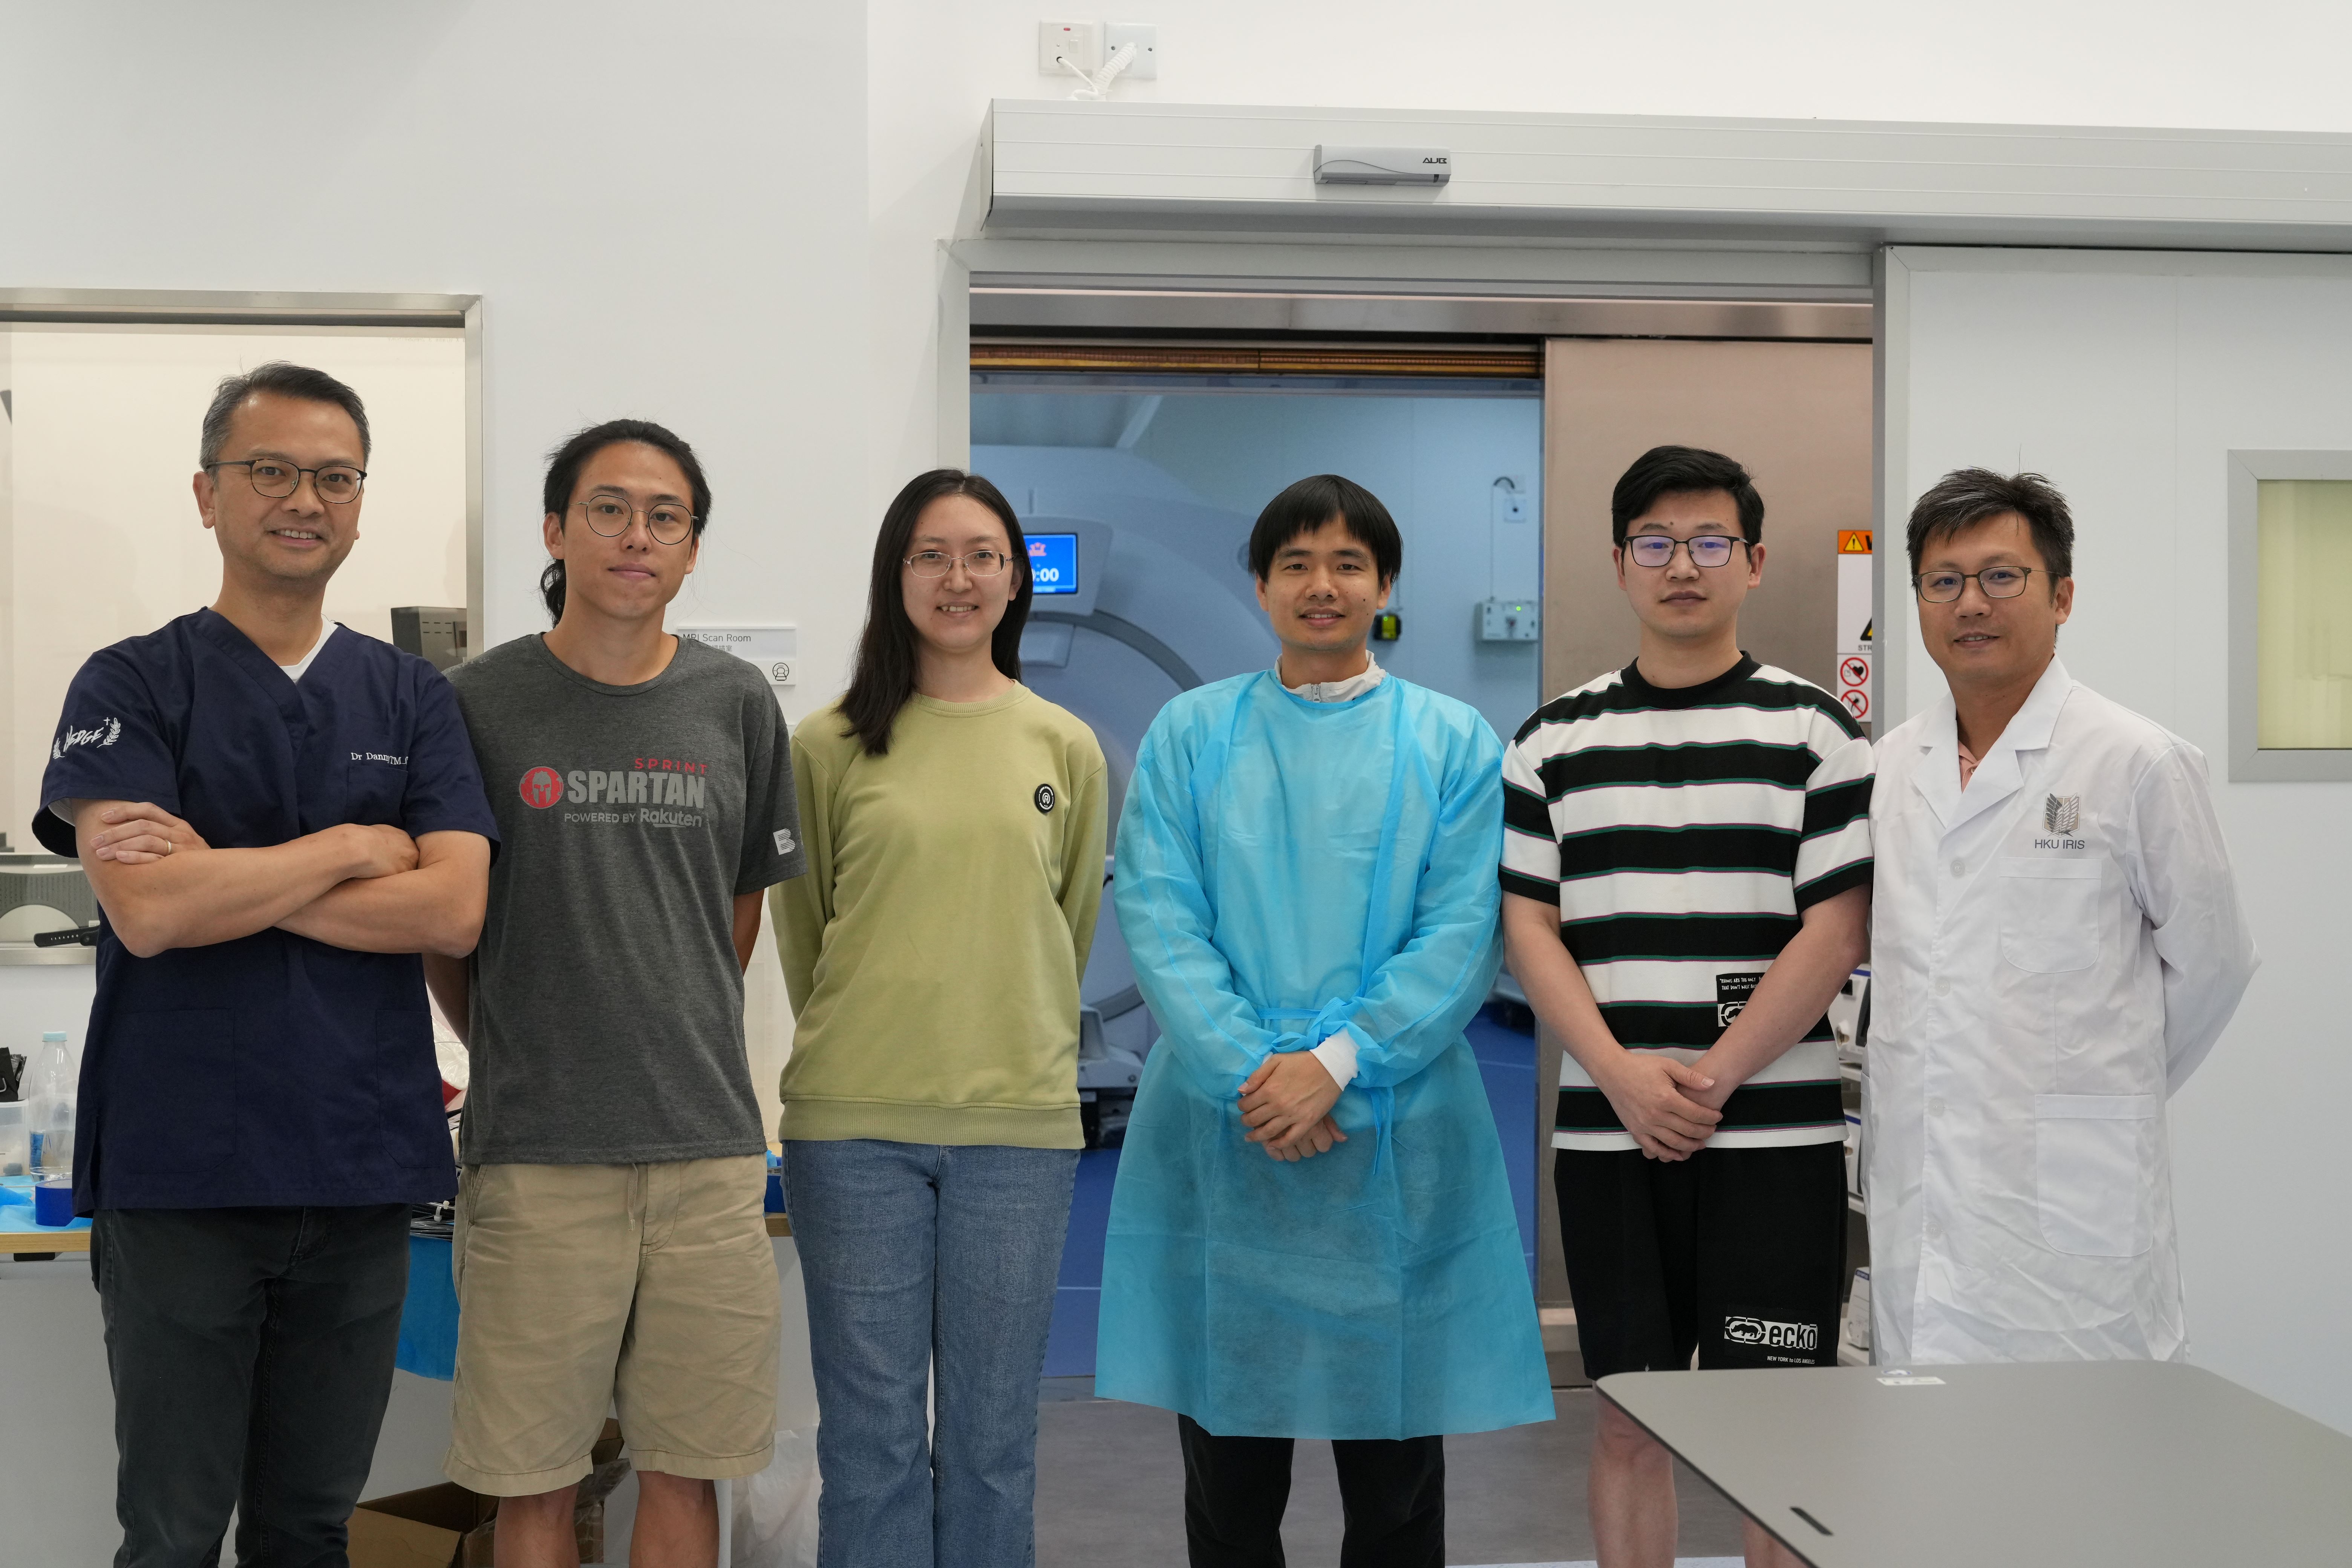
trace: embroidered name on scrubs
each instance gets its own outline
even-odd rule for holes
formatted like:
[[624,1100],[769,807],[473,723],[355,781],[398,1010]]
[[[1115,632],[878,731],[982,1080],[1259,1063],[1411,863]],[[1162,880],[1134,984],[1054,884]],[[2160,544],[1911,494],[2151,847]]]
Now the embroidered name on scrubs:
[[110,717],[95,727],[86,730],[68,726],[53,743],[52,760],[62,759],[67,752],[79,746],[109,747],[116,743],[122,731],[120,719]]
[[[99,942],[80,1105],[74,1197],[79,1209],[287,1207],[439,1202],[456,1186],[429,1015],[417,956],[354,951],[272,927],[223,942],[135,957],[108,924]],[[498,837],[451,685],[426,662],[340,626],[324,631],[299,683],[224,616],[205,609],[94,654],[76,676],[44,779],[37,837],[47,848],[70,855],[73,830],[54,810],[61,799],[148,800],[184,818],[217,848],[268,847],[341,824],[396,826],[418,839],[443,831]]]

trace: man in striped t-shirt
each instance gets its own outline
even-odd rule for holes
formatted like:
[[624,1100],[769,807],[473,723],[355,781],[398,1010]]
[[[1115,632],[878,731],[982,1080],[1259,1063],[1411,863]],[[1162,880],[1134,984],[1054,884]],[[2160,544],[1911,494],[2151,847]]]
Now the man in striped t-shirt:
[[[1817,686],[1745,657],[1738,642],[1738,611],[1763,576],[1762,501],[1742,466],[1717,453],[1662,446],[1635,461],[1612,495],[1615,567],[1641,626],[1638,659],[1539,708],[1506,752],[1505,923],[1510,963],[1540,1019],[1564,1042],[1554,1169],[1567,1269],[1588,1373],[1703,1366],[1822,1365],[1832,1361],[1844,1240],[1843,1118],[1826,1005],[1864,955],[1870,878],[1870,747],[1842,706]],[[1591,1517],[1602,1568],[1670,1561],[1676,1521],[1667,1452],[1604,1401],[1591,1469]],[[1750,1521],[1747,1557],[1753,1568],[1798,1561]]]

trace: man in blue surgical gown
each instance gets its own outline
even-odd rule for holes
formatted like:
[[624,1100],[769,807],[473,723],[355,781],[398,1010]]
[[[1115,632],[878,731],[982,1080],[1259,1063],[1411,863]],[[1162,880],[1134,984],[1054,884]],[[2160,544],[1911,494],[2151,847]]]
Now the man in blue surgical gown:
[[1150,728],[1122,809],[1114,894],[1140,986],[1164,1032],[1145,1067],[1121,1159],[1107,1241],[1097,1393],[1177,1411],[1187,1474],[1186,1520],[1192,1568],[1277,1564],[1293,1438],[1334,1439],[1351,1568],[1436,1568],[1444,1562],[1443,1436],[1549,1419],[1553,1411],[1529,1282],[1482,1079],[1461,1031],[1486,997],[1498,963],[1499,742],[1474,709],[1390,676],[1370,660],[1366,641],[1402,560],[1396,525],[1374,496],[1342,478],[1318,475],[1276,496],[1253,531],[1249,561],[1282,650],[1279,667],[1180,695]]

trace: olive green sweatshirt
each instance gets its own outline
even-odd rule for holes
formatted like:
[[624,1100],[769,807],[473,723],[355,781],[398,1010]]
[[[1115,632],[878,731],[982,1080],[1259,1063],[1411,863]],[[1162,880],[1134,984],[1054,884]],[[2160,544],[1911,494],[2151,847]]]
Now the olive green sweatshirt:
[[780,955],[797,1024],[791,1058],[782,1074],[782,1138],[1076,1148],[1083,1144],[1076,1079],[1080,984],[1102,895],[1108,805],[1104,756],[1089,728],[1066,710],[1019,687],[1001,698],[961,705],[915,695],[898,715],[885,755],[867,755],[831,706],[797,726],[791,745],[808,871],[771,892]]

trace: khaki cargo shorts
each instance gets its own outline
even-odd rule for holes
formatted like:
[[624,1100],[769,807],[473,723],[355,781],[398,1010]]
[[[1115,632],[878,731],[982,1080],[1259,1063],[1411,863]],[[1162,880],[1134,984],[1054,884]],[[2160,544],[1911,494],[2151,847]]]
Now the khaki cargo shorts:
[[636,1468],[707,1480],[751,1476],[770,1463],[775,1427],[781,1311],[778,1277],[762,1213],[765,1161],[758,1155],[640,1165],[477,1164],[462,1170],[452,1263],[460,1310],[452,1444],[443,1468],[451,1480],[488,1496],[527,1496],[558,1489],[583,1479],[609,1405],[615,1407]]

